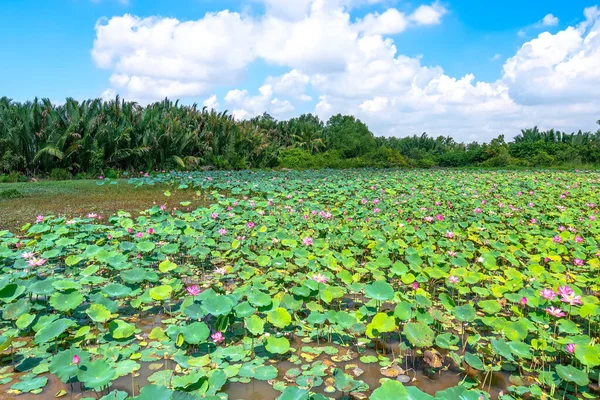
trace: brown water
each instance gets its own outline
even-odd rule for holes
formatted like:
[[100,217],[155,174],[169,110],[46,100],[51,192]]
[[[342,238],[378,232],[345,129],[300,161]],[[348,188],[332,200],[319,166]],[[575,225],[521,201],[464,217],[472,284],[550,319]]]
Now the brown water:
[[[319,347],[331,346],[338,349],[337,356],[348,355],[349,360],[336,362],[324,353],[308,361],[313,362],[320,361],[329,367],[326,376],[322,377],[324,384],[311,390],[337,399],[341,396],[341,392],[329,393],[324,392],[327,385],[333,386],[332,372],[334,368],[340,368],[358,380],[364,381],[371,390],[364,393],[368,394],[380,385],[380,380],[384,378],[379,363],[366,364],[360,361],[360,356],[375,356],[380,355],[372,348],[350,348],[330,343],[304,343],[299,337],[292,337],[291,342],[293,348],[300,349],[304,346]],[[425,374],[420,364],[411,369],[412,361],[405,357],[395,368],[403,370],[404,377],[408,376],[411,380],[405,385],[413,385],[425,392],[432,395],[439,391],[455,386],[468,375],[472,377],[478,377],[481,383],[484,379],[483,375],[477,376],[479,372],[474,370],[460,371],[445,358],[444,362],[445,368],[432,375]],[[0,400],[16,399],[23,400],[37,400],[56,399],[55,395],[62,390],[66,392],[65,399],[78,399],[84,397],[97,397],[94,391],[82,391],[79,382],[72,385],[62,383],[57,377],[51,374],[40,375],[48,378],[48,383],[39,395],[29,394],[14,395],[6,393],[13,384],[17,382],[23,373],[14,373],[12,382],[0,387]],[[228,394],[230,400],[275,400],[280,394],[266,381],[253,380],[249,383],[229,382],[221,390]],[[148,384],[148,379],[152,374],[165,368],[164,360],[158,360],[152,363],[142,363],[133,380],[134,395],[140,394],[140,388]],[[492,377],[489,392],[492,400],[498,399],[500,393],[509,387],[509,374],[502,372],[495,372]],[[291,379],[285,376],[288,370],[307,364],[305,359],[302,364],[297,365],[285,360],[272,364],[280,371],[276,380],[295,385],[295,378]],[[155,326],[161,326],[162,315],[147,315],[135,324],[141,328],[144,338]],[[132,395],[132,375],[126,375],[113,381],[110,390],[122,390]],[[398,342],[385,345],[388,350],[397,348]],[[174,362],[168,359],[166,367],[170,369],[174,367]],[[360,370],[364,371],[359,374],[353,373]],[[380,343],[380,348],[385,346]]]
[[[55,376],[51,374],[41,375],[48,378],[48,383],[40,395],[26,394],[15,395],[6,393],[10,386],[16,382],[21,374],[16,373],[12,382],[0,387],[0,400],[18,399],[23,400],[44,400],[55,399],[55,394],[62,390],[68,394],[61,398],[68,399],[78,399],[84,397],[97,397],[93,391],[82,391],[79,383],[73,384],[73,391],[69,384],[64,384]],[[249,383],[229,383],[224,386],[222,391],[228,394],[230,400],[275,400],[280,394],[268,382],[254,380]],[[411,382],[406,384],[416,386],[423,391],[432,395],[439,391],[455,386],[463,379],[464,375],[447,371],[443,371],[431,378],[426,376],[422,371],[408,371],[407,375],[411,378]],[[365,381],[372,390],[380,385],[379,380],[385,377],[381,374],[379,363],[365,364],[356,359],[347,362],[335,363],[337,367],[344,369],[347,364],[354,364],[365,372],[354,379]],[[141,368],[137,371],[133,381],[135,394],[139,394],[140,388],[148,383],[148,377],[163,367],[151,371],[149,363],[141,363]],[[502,390],[506,391],[508,384],[508,375],[504,373],[496,373],[493,378],[490,393],[492,400],[497,399],[499,394]],[[112,382],[111,390],[121,390],[132,394],[132,382],[131,375],[127,375]],[[299,367],[289,362],[281,362],[275,365],[279,371],[278,380],[284,380],[285,372],[290,369]],[[319,387],[312,390],[318,393],[324,393],[325,383]],[[340,397],[340,392],[326,395],[336,398]],[[315,359],[325,360],[321,356]],[[323,377],[324,381],[329,377]]]

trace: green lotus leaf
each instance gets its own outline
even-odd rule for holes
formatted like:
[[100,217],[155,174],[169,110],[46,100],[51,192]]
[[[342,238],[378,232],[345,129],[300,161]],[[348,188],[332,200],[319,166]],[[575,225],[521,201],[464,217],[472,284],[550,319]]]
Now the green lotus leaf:
[[14,302],[5,306],[3,311],[2,316],[4,320],[11,320],[15,321],[23,315],[27,313],[31,310],[32,306],[28,299],[22,298]]
[[366,330],[366,334],[369,338],[373,338],[378,337],[381,333],[392,332],[396,330],[396,322],[394,317],[389,315],[385,313],[377,313],[373,318],[370,324],[368,324]]
[[145,241],[137,243],[136,247],[139,251],[144,253],[148,253],[154,250],[155,248],[155,244],[151,242],[147,241]]
[[276,378],[278,374],[278,372],[276,368],[272,366],[260,366],[255,369],[254,378],[258,380],[262,380],[264,381]]
[[397,381],[391,380],[385,380],[379,387],[374,390],[370,397],[370,400],[382,400],[397,399],[399,400],[408,398],[408,394],[407,390],[402,383]]
[[172,294],[173,289],[171,286],[167,285],[161,285],[163,286],[159,286],[152,288],[149,292],[150,296],[153,300],[160,301],[164,301],[170,299]]
[[30,326],[33,322],[35,319],[35,315],[34,315],[27,313],[19,316],[19,317],[16,321],[16,325],[18,329],[24,330]]
[[131,324],[119,319],[111,321],[108,327],[112,337],[115,339],[125,339],[130,337],[134,334],[135,330],[135,325]]
[[235,311],[237,317],[242,318],[248,317],[252,315],[256,312],[256,308],[252,307],[248,302],[243,302],[234,307],[234,311]]
[[281,394],[276,400],[309,400],[309,394],[308,390],[300,388],[296,386],[288,386],[283,390]]
[[573,382],[579,386],[587,386],[589,383],[589,379],[588,374],[581,370],[576,368],[571,365],[556,365],[555,370],[559,377],[564,380],[568,382]]
[[8,284],[3,287],[0,291],[0,300],[6,303],[10,303],[24,293],[26,289],[26,287],[15,284]]
[[37,344],[46,343],[51,341],[59,336],[63,333],[69,328],[75,325],[75,322],[69,319],[61,318],[45,325],[35,334],[34,341]]
[[471,366],[473,368],[482,371],[485,369],[484,365],[480,357],[477,356],[467,352],[464,356],[465,362]]
[[116,374],[115,368],[104,360],[100,359],[81,366],[76,377],[87,387],[95,390],[99,390],[107,386]]
[[275,326],[282,329],[291,324],[292,318],[288,311],[284,308],[278,307],[271,311],[267,315],[267,320]]
[[474,307],[468,304],[463,305],[455,307],[452,312],[458,321],[463,322],[471,322],[475,320],[476,316],[476,311]]
[[369,285],[366,285],[364,289],[365,295],[373,299],[380,301],[384,301],[391,300],[394,296],[394,291],[391,285],[386,282],[382,281],[376,281]]
[[251,316],[244,319],[246,327],[251,334],[255,336],[263,335],[264,331],[264,323],[263,319],[262,319],[256,315]]
[[130,288],[121,284],[117,283],[112,283],[105,285],[102,289],[103,293],[110,297],[120,298],[128,296],[132,291]]
[[432,329],[426,324],[422,322],[416,322],[414,323],[409,323],[405,324],[403,328],[403,332],[406,337],[411,344],[416,347],[432,347],[435,335]]
[[110,319],[111,313],[104,305],[100,304],[92,304],[86,311],[87,315],[89,316],[92,321],[96,322],[103,323]]
[[584,365],[590,368],[593,368],[600,365],[600,350],[598,345],[581,345],[577,344],[575,347],[575,355],[578,360]]
[[203,322],[194,322],[181,328],[180,331],[186,343],[191,344],[198,344],[206,341],[210,335],[210,331],[207,325]]
[[206,299],[201,303],[206,312],[215,316],[219,316],[228,314],[232,311],[233,305],[233,301],[229,297],[225,296],[213,296],[213,297]]
[[288,339],[284,337],[278,337],[271,336],[267,339],[265,349],[271,353],[276,354],[284,354],[288,352],[290,348],[290,343]]
[[84,364],[88,363],[90,359],[90,355],[88,352],[74,348],[65,350],[58,353],[52,357],[48,369],[51,373],[55,375],[64,383],[68,383],[78,376],[79,366],[73,363],[73,357],[76,356],[80,357],[80,363]]
[[46,385],[48,381],[48,377],[33,377],[33,378],[21,380],[21,381],[12,385],[11,388],[13,390],[17,390],[25,393],[34,391],[38,389],[42,388]]

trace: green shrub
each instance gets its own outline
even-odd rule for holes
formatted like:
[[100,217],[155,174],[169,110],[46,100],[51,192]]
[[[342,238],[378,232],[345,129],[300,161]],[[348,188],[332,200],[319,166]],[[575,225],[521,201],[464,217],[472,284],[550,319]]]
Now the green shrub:
[[20,181],[20,173],[16,171],[13,171],[8,174],[9,175],[4,175],[4,177],[3,182],[8,183],[15,183]]
[[0,159],[0,170],[4,172],[8,172],[15,171],[24,170],[26,165],[25,159],[23,156],[15,154],[9,149],[4,153]]
[[108,168],[105,172],[104,177],[106,178],[115,179],[119,178],[120,174],[119,171],[116,170],[112,168]]
[[18,190],[14,189],[8,189],[0,191],[0,199],[6,199],[23,198],[24,196]]
[[67,170],[62,168],[53,168],[50,174],[50,179],[53,180],[59,181],[64,180],[68,180],[72,178],[72,177],[71,173]]
[[311,154],[304,150],[299,148],[290,148],[285,150],[281,151],[279,158],[279,164],[281,167],[293,169],[306,169],[315,168],[315,162],[314,158]]

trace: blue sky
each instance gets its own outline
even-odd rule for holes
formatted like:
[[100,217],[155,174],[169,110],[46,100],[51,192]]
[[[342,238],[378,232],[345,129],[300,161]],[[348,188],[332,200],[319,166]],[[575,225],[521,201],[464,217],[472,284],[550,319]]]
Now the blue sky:
[[[59,102],[68,96],[81,99],[119,94],[142,103],[160,99],[163,95],[201,104],[214,96],[209,105],[236,112],[241,119],[266,110],[283,119],[304,112],[315,112],[324,117],[337,112],[356,113],[382,135],[399,135],[428,131],[472,140],[498,133],[516,134],[521,127],[536,125],[566,129],[594,128],[593,108],[599,104],[581,89],[594,82],[584,68],[563,85],[546,93],[543,78],[556,83],[561,64],[569,66],[578,52],[584,51],[591,63],[599,55],[596,46],[580,48],[576,45],[598,27],[596,14],[588,12],[596,3],[587,1],[522,1],[484,2],[466,1],[416,2],[385,0],[285,0],[255,0],[246,1],[216,0],[143,1],[104,0],[2,1],[0,16],[0,82],[1,94],[22,102],[38,95]],[[579,34],[562,58],[538,65],[529,77],[532,54],[521,49],[547,31],[542,48],[549,54],[560,54],[565,44],[560,32],[579,28]],[[198,22],[187,38],[167,39],[171,33],[161,32],[158,25],[167,18],[175,18],[178,24]],[[217,18],[212,22],[225,26],[223,33],[201,30],[206,14],[229,10],[236,18]],[[320,28],[334,36],[318,39],[297,55],[294,50],[303,46],[302,37]],[[223,39],[226,46],[219,51],[240,54],[239,58],[224,57],[213,48],[209,57],[202,54],[202,47]],[[382,19],[368,26],[359,22],[387,14],[394,17],[390,26],[381,32]],[[141,25],[154,30],[152,39],[145,43],[137,31]],[[569,107],[577,107],[557,116],[556,109],[564,109],[558,98],[570,98]],[[96,25],[99,20],[113,38],[101,40]],[[171,62],[193,65],[193,75],[184,67],[178,76]],[[505,66],[510,57],[518,59],[512,75],[507,77]],[[298,39],[285,50],[281,39],[296,32]],[[127,14],[138,19],[126,21],[127,27],[110,25]],[[468,120],[453,117],[457,112],[485,114]],[[293,71],[293,82],[283,86],[280,80]],[[186,40],[204,44],[188,52]],[[152,43],[164,40],[172,40],[166,50]],[[132,33],[121,44],[119,28]],[[337,48],[345,48],[348,56],[333,54]],[[422,18],[416,18],[419,7],[427,7]],[[156,58],[164,57],[162,66],[153,68]],[[376,70],[377,65],[387,65],[378,72],[356,72]],[[475,77],[469,82],[460,79],[471,74]],[[532,76],[538,87],[528,87]],[[377,83],[390,80],[389,88]],[[290,2],[298,6],[292,15]],[[478,81],[490,86],[477,88]],[[545,59],[536,52],[535,60]],[[348,94],[339,88],[347,85]],[[101,56],[92,56],[94,48]],[[357,38],[347,38],[354,31]],[[548,15],[547,23],[540,22]]]

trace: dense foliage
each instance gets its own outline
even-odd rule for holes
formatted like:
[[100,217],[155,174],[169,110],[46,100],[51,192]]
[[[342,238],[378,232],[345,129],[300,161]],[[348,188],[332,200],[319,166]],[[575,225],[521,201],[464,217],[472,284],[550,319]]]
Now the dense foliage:
[[222,169],[252,169],[278,166],[291,168],[400,167],[460,167],[481,165],[490,167],[600,164],[600,133],[564,133],[552,131],[525,130],[509,144],[501,136],[488,143],[457,144],[451,137],[432,138],[425,135],[396,138],[375,137],[364,123],[350,116],[335,115],[325,123],[313,115],[308,114],[285,121],[277,121],[267,114],[247,121],[237,121],[227,113],[187,106],[166,100],[143,107],[133,102],[126,102],[118,98],[111,101],[91,100],[80,102],[68,98],[63,105],[55,105],[46,99],[23,103],[14,102],[7,98],[0,99],[0,174],[13,173],[15,181],[20,175],[51,175],[55,179],[65,179],[78,174],[94,174],[114,175],[113,171],[138,171],[182,169],[191,170],[206,166]]
[[[303,400],[360,398],[409,400],[490,399],[490,392],[500,399],[598,398],[600,373],[600,225],[597,212],[598,173],[351,170],[340,172],[330,170],[298,172],[178,172],[132,178],[131,185],[171,184],[214,194],[212,206],[187,211],[188,203],[170,204],[168,196],[137,218],[123,212],[110,216],[88,215],[82,218],[42,215],[19,236],[0,230],[0,349],[3,353],[2,383],[9,393],[40,392],[48,384],[48,371],[62,381],[61,396],[81,386],[91,398],[93,389],[106,399],[198,399],[255,398],[232,390],[263,385],[258,397]],[[445,376],[457,377],[453,384],[432,392],[435,380]],[[149,371],[147,379],[138,377],[136,371]],[[376,367],[376,378],[363,372]]]

